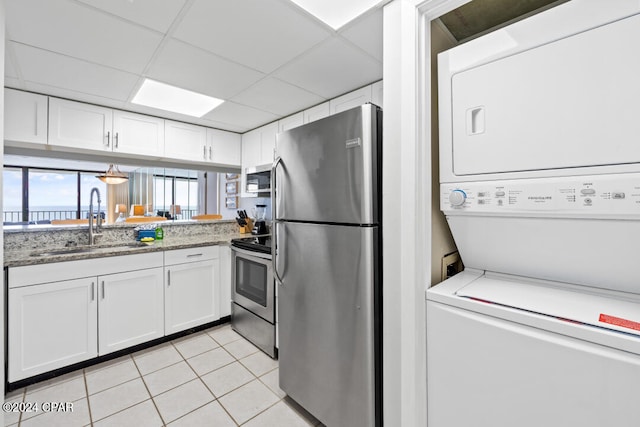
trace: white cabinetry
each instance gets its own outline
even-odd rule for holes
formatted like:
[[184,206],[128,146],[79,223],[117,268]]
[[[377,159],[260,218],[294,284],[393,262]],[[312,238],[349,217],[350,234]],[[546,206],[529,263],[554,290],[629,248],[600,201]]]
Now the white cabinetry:
[[9,267],[8,272],[8,380],[13,382],[96,357],[100,355],[159,337],[163,335],[162,252],[120,256],[19,267]]
[[97,318],[96,277],[27,286],[8,290],[8,381],[12,382],[89,359],[97,356]]
[[218,246],[210,246],[169,251],[165,252],[165,334],[170,334],[214,321],[219,319],[219,277],[220,271]]
[[312,122],[321,119],[330,115],[330,102],[328,101],[308,109],[303,112],[303,122],[304,124]]
[[370,85],[333,99],[329,101],[331,114],[335,114],[361,105],[372,101],[372,89]]
[[231,315],[232,274],[231,273],[231,248],[228,246],[219,246],[220,254],[220,291],[219,293],[220,297],[219,312],[220,318]]
[[302,125],[304,122],[304,112],[300,112],[293,115],[287,117],[278,121],[278,132],[283,132]]
[[203,162],[207,161],[207,132],[205,127],[179,122],[165,120],[165,142],[164,157],[171,159],[177,159]]
[[111,151],[112,135],[112,109],[92,105],[54,98],[49,99],[49,135],[48,144],[72,148],[105,151]]
[[149,116],[121,111],[103,107],[55,98],[49,98],[49,145],[70,148],[76,150],[89,150],[158,157],[163,156],[164,142],[164,120]]
[[47,144],[47,122],[48,100],[47,96],[5,88],[4,93],[5,98],[4,117],[4,139],[7,141],[14,141],[30,143]]
[[212,163],[228,166],[239,167],[241,166],[241,138],[240,134],[215,129],[207,128],[206,130],[207,150],[208,160]]
[[113,110],[113,142],[112,151],[117,152],[149,156],[160,157],[163,155],[165,138],[164,131],[164,120],[155,117],[118,110]]
[[241,192],[241,197],[257,197],[257,193],[246,193],[246,170],[259,164],[261,156],[261,129],[256,129],[242,135],[242,143]]
[[246,133],[242,135],[242,169],[241,184],[242,188],[241,197],[257,197],[257,193],[245,193],[246,183],[246,172],[248,168],[265,165],[270,165],[274,159],[275,141],[278,130],[278,122],[274,122]]
[[274,159],[275,142],[278,131],[278,122],[274,122],[259,128],[261,136],[261,154],[260,159],[258,164],[261,165],[272,164]]
[[99,300],[99,355],[103,355],[164,336],[164,319],[163,272],[161,267],[150,269],[107,275],[98,277],[100,293]]

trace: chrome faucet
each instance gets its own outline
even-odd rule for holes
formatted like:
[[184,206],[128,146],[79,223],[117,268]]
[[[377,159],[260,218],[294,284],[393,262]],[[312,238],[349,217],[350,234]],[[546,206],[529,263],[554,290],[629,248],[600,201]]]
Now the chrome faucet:
[[[101,227],[102,221],[100,210],[100,202],[101,204],[100,193],[97,187],[93,187],[90,194],[89,213],[89,245],[93,245],[95,242],[95,238],[100,235],[99,232]],[[97,197],[98,208],[95,229],[93,223],[93,194],[96,193]]]

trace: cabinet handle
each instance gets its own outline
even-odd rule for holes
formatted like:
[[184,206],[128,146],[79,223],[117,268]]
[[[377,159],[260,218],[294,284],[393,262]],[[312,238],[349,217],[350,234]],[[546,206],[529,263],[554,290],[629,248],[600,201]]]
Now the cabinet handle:
[[198,257],[203,256],[203,253],[198,253],[196,254],[191,254],[187,255],[187,258]]
[[110,145],[110,131],[108,131],[106,136],[106,140],[107,142],[106,144],[108,148]]
[[171,280],[170,270],[168,270],[167,273],[167,285],[169,288]]
[[114,140],[115,148],[118,148],[118,133],[117,131],[114,135]]
[[101,282],[102,290],[102,298],[104,301],[105,297],[105,282],[103,281]]
[[206,161],[206,146],[203,146],[203,157]]
[[95,299],[95,282],[92,282],[91,285],[91,301],[94,301]]
[[213,148],[209,147],[209,160],[212,160],[212,149]]

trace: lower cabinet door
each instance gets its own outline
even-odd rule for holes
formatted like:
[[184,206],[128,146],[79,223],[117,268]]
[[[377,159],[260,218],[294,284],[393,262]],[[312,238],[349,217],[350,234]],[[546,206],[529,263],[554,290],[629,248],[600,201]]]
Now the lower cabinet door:
[[98,277],[98,290],[99,306],[98,315],[99,355],[103,355],[157,338],[164,336],[164,317],[163,272],[162,267],[102,276]]
[[97,282],[95,277],[42,284],[10,289],[8,293],[8,381],[13,382],[92,358],[97,357]]
[[210,322],[214,321],[219,319],[218,282],[219,278],[219,259],[174,265],[165,267],[165,277],[166,281],[165,294],[165,331],[167,335]]

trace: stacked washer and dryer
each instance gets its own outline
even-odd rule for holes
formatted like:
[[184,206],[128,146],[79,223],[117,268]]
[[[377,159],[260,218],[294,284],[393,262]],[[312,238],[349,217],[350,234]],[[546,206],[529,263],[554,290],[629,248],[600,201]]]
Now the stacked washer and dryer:
[[628,0],[609,2],[573,0],[440,54],[439,60],[441,204],[466,270],[427,291],[427,339],[428,427],[636,427],[640,426],[640,160],[640,2]]

